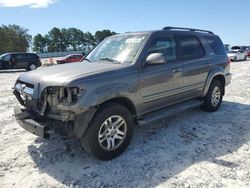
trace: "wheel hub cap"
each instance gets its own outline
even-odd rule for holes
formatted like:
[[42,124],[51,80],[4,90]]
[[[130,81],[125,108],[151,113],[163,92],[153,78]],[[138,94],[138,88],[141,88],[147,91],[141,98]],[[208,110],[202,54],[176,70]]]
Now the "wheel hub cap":
[[105,150],[109,151],[117,149],[123,142],[126,136],[127,132],[127,125],[125,121],[122,117],[118,115],[114,115],[106,119],[101,126],[98,133],[98,141],[100,146]]
[[36,69],[36,66],[32,64],[31,66],[30,64],[30,69],[32,70]]
[[211,100],[212,106],[216,107],[219,103],[221,98],[221,93],[220,88],[216,86],[213,90],[212,93]]

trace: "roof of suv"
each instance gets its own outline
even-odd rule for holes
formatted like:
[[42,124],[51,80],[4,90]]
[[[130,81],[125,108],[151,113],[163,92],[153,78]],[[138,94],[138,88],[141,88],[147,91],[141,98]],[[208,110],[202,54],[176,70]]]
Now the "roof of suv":
[[19,54],[29,54],[34,55],[38,57],[39,57],[36,53],[32,53],[22,52],[9,52],[7,53],[1,54],[1,56],[9,55],[13,55],[14,53],[14,55]]
[[168,31],[176,33],[176,32],[181,33],[185,33],[190,32],[188,33],[193,33],[195,32],[197,34],[213,34],[211,35],[215,34],[211,31],[199,29],[190,28],[174,27],[166,26],[168,27],[165,27],[161,30],[144,31],[132,32],[127,32],[120,35],[128,35],[145,34],[149,34],[161,32]]

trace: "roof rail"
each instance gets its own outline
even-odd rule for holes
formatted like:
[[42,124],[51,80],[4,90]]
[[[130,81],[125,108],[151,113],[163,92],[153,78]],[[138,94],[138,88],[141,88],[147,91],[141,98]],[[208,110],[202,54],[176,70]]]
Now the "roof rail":
[[163,30],[186,30],[196,32],[205,32],[203,33],[215,34],[213,32],[206,30],[197,29],[191,28],[186,28],[178,27],[174,27],[166,26],[168,27],[164,27]]

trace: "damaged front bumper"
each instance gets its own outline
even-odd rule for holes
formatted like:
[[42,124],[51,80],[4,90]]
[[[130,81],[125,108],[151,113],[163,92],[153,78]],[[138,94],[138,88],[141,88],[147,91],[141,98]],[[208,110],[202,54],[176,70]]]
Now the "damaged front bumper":
[[16,106],[18,107],[14,107],[14,115],[18,124],[26,130],[40,137],[45,138],[49,138],[50,134],[52,132],[49,127],[49,126],[42,123],[34,120],[34,115],[32,115],[29,111],[25,110],[22,110],[20,107]]
[[72,134],[73,122],[71,121],[65,122],[58,120],[56,120],[45,117],[40,116],[33,112],[33,111],[21,108],[19,106],[15,106],[17,107],[14,107],[14,118],[15,116],[17,122],[21,127],[35,135],[44,138],[49,138],[51,134],[59,134],[65,136],[69,136]]
[[[72,137],[81,138],[85,132],[93,116],[97,109],[96,107],[90,107],[86,108],[79,106],[79,103],[76,103],[76,93],[78,93],[75,88],[68,88],[63,90],[59,88],[51,88],[47,88],[42,94],[39,99],[34,93],[36,92],[36,86],[21,81],[17,81],[13,93],[16,97],[22,107],[14,107],[14,115],[18,123],[22,127],[26,130],[40,137],[45,138],[49,138],[50,134],[59,134],[65,136]],[[66,96],[63,95],[66,93]]]

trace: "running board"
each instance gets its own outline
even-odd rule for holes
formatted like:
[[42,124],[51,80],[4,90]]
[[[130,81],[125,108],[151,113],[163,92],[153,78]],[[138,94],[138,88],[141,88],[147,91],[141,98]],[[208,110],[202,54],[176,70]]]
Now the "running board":
[[203,101],[197,100],[193,100],[189,101],[176,105],[159,110],[158,110],[155,112],[150,113],[142,117],[142,119],[139,119],[138,122],[139,125],[147,125],[147,124],[163,120],[167,117],[174,115],[174,114],[188,110],[202,105]]

